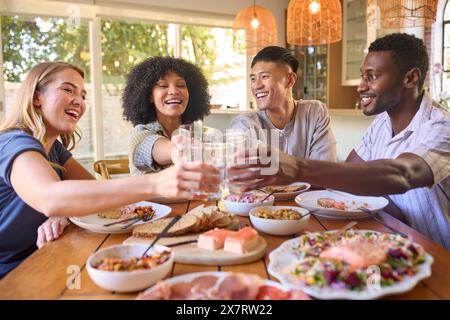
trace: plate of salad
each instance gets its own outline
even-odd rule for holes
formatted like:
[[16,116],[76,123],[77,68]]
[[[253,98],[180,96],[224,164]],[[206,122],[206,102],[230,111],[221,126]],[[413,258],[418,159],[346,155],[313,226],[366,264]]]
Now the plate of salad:
[[414,288],[419,281],[430,276],[433,259],[420,245],[399,235],[368,230],[357,230],[351,229],[336,237],[331,237],[336,231],[308,233],[297,238],[286,241],[269,255],[270,261],[268,268],[270,274],[279,279],[282,284],[294,289],[299,289],[313,297],[320,299],[375,299],[390,294],[396,294],[406,292]]

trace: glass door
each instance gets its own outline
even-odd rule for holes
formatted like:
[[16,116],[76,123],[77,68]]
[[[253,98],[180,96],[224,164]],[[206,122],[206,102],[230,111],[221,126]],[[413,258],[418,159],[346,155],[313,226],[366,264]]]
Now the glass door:
[[311,100],[319,100],[327,104],[327,45],[322,45],[320,46],[309,46],[305,48],[305,57],[304,80],[305,84],[304,89],[304,99]]
[[344,19],[343,42],[343,70],[342,81],[343,85],[358,85],[360,77],[360,66],[366,53],[365,51],[367,47],[367,27],[365,14],[366,8],[366,0],[352,0],[350,1],[344,1]]
[[289,47],[299,62],[298,78],[293,90],[294,99],[319,100],[327,104],[327,85],[328,67],[327,63],[328,45],[321,45],[319,46],[291,46]]

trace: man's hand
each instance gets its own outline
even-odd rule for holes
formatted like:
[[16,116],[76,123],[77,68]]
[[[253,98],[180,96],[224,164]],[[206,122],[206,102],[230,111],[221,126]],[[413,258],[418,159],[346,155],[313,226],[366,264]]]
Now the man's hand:
[[[260,158],[259,156],[255,164],[255,159],[246,159],[245,164],[240,164],[228,167],[227,174],[229,183],[236,183],[240,186],[242,192],[272,185],[286,185],[296,181],[299,173],[299,159],[278,150],[276,151],[274,160],[270,151],[266,154],[266,160],[269,157],[275,161],[275,163],[261,164]],[[268,170],[263,170],[273,166],[276,165],[276,170],[271,174],[267,174]]]

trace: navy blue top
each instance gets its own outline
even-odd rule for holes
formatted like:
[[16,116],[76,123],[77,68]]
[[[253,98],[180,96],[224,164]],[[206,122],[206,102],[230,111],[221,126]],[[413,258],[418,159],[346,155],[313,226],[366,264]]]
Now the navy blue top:
[[[28,256],[37,249],[36,243],[37,239],[37,230],[40,225],[48,219],[45,215],[35,210],[24,202],[17,194],[11,185],[10,176],[13,162],[17,156],[26,151],[36,151],[40,153],[49,161],[62,165],[72,156],[70,152],[64,148],[62,144],[57,140],[53,145],[47,158],[43,146],[38,140],[21,130],[18,129],[0,133],[0,278],[13,269]],[[55,169],[61,179],[62,179],[62,173],[60,169]]]

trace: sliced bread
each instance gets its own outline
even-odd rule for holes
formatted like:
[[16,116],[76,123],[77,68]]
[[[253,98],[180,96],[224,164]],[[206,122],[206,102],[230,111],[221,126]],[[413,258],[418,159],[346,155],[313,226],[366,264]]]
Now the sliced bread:
[[[165,218],[163,219],[157,220],[140,225],[133,228],[133,237],[150,238],[159,235],[167,225],[173,218]],[[192,215],[185,215],[167,231],[166,237],[175,236],[189,233],[197,222],[197,218]]]

